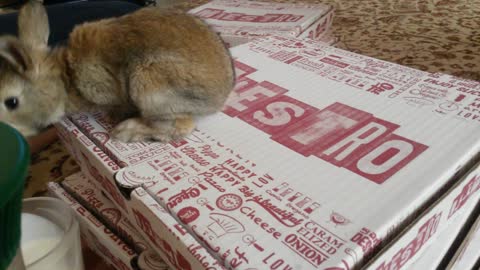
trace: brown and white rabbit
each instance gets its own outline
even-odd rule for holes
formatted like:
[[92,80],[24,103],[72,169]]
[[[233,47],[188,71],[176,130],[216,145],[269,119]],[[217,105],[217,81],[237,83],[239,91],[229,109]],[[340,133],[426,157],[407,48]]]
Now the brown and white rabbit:
[[42,4],[32,0],[21,8],[18,19],[19,37],[5,36],[0,37],[0,120],[14,126],[25,136],[34,135],[47,126],[57,121],[64,115],[82,111],[103,110],[123,120],[111,131],[114,137],[123,141],[156,140],[164,142],[188,135],[195,127],[193,117],[211,114],[221,110],[234,85],[234,73],[231,56],[219,36],[202,21],[188,14],[167,12],[158,8],[144,8],[121,17],[106,19],[79,25],[70,34],[67,47],[48,48],[49,25],[46,11]]

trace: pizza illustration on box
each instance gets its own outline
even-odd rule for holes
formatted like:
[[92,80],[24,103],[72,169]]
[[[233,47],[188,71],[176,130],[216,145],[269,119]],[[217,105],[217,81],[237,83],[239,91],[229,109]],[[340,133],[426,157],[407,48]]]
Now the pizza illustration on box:
[[207,226],[210,231],[218,238],[219,238],[228,234],[241,233],[245,232],[245,227],[239,221],[232,217],[223,214],[217,213],[210,214],[210,219],[214,222],[212,222]]

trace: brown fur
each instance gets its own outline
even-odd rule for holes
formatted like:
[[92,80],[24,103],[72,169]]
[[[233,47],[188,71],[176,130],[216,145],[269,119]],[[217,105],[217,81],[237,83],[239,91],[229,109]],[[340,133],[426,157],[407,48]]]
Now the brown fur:
[[[193,117],[217,112],[221,109],[234,84],[234,74],[230,55],[219,37],[203,21],[190,15],[163,11],[157,8],[144,8],[132,13],[118,18],[106,19],[77,26],[70,35],[67,47],[48,50],[43,34],[48,36],[48,25],[43,7],[39,3],[30,2],[23,7],[19,17],[20,33],[21,38],[14,47],[17,51],[27,50],[27,59],[31,59],[33,67],[22,71],[22,62],[7,57],[13,55],[2,49],[1,43],[11,45],[5,38],[0,38],[0,56],[7,55],[3,59],[13,71],[4,76],[0,74],[0,102],[7,98],[6,93],[13,84],[2,81],[2,77],[13,77],[18,81],[31,83],[32,88],[38,88],[49,77],[45,90],[50,92],[44,96],[56,95],[53,102],[58,106],[49,105],[52,115],[56,108],[68,114],[73,112],[98,109],[110,111],[116,116],[134,114],[138,116],[126,120],[118,125],[113,131],[113,135],[124,141],[131,141],[151,139],[166,141],[176,137],[183,137],[192,131],[194,127]],[[27,126],[26,130],[36,129],[25,120],[19,120],[11,116],[17,112],[2,112],[0,107],[0,119],[20,128]],[[25,23],[26,18],[21,14],[28,14],[32,18],[39,18],[35,23]],[[39,89],[23,90],[23,95],[31,95]],[[58,115],[52,119],[44,119],[43,126],[58,119]],[[39,30],[40,34],[31,29],[34,24]],[[28,113],[37,114],[37,108]],[[46,104],[52,102],[42,101]]]

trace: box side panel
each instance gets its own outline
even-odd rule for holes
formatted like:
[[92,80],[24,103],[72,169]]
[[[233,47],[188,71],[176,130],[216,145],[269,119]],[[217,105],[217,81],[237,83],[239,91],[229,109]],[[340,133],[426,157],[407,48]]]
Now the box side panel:
[[316,21],[301,33],[298,36],[298,38],[308,38],[316,40],[322,40],[322,39],[330,30],[333,22],[334,16],[334,11],[333,9],[327,13]]
[[330,46],[336,46],[340,40],[338,37],[336,37],[332,31],[329,31],[319,39],[317,40],[324,43]]
[[410,268],[413,269],[440,269],[442,261],[445,257],[458,237],[462,237],[466,236],[462,232],[477,205],[473,200],[464,206],[464,213],[461,215],[455,215],[452,219],[451,224],[445,227],[443,231],[439,232],[438,237],[425,249],[423,253],[413,257],[410,264],[407,263],[403,268],[406,269]]
[[456,270],[473,269],[476,263],[480,262],[480,216],[470,230],[460,247],[455,254],[452,260],[447,267],[447,269],[452,270]]
[[80,226],[81,233],[85,243],[94,251],[106,261],[120,270],[135,270],[135,267],[138,255],[116,235],[111,230],[106,227],[92,214],[84,207],[72,197],[57,183],[49,183],[48,188],[51,195],[64,201],[73,209],[75,213]]
[[59,122],[54,125],[57,131],[58,136],[63,145],[70,154],[75,160],[79,160],[78,153],[74,147],[73,142],[78,135],[82,133],[78,130],[73,122],[72,122],[67,118],[62,118]]
[[[96,187],[101,188],[105,195],[120,209],[126,209],[126,204],[125,199],[121,193],[117,188],[115,184],[114,177],[115,173],[120,169],[120,166],[106,154],[83,133],[74,125],[72,126],[67,134],[70,140],[66,141],[70,146],[66,149],[71,149],[71,153],[80,167],[82,172],[93,181]],[[58,124],[65,128],[66,121],[63,121]]]
[[66,190],[76,199],[92,212],[103,222],[115,231],[119,236],[123,238],[125,242],[134,248],[136,252],[140,253],[148,248],[148,244],[133,227],[127,218],[115,206],[93,183],[93,182],[82,173],[78,173],[68,177],[61,183],[62,187]]
[[[478,191],[480,188],[480,170],[478,166],[473,170],[447,194],[428,210],[421,217],[390,245],[385,248],[384,251],[375,258],[367,265],[366,269],[379,270],[407,268],[409,264],[424,253],[426,249],[440,233],[451,224],[456,217],[464,219],[468,217],[480,198],[480,194]],[[362,234],[354,237],[359,244],[365,243],[362,238]]]
[[128,205],[130,214],[129,217],[132,223],[160,256],[174,269],[187,270],[207,269],[212,270],[225,268],[208,253],[184,228],[173,219],[171,215],[147,193],[142,188],[138,188],[132,191],[131,200]]

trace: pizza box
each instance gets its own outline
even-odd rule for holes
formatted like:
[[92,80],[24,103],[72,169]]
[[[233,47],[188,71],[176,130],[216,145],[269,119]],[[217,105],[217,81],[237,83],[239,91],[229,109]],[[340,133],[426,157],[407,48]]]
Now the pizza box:
[[108,132],[114,126],[100,113],[74,115],[58,124],[60,136],[69,147],[82,168],[125,214],[141,234],[170,266],[182,269],[350,269],[364,266],[373,269],[398,268],[417,259],[443,229],[450,225],[454,215],[468,215],[467,211],[460,211],[467,202],[478,200],[477,157],[479,146],[479,128],[476,111],[479,83],[441,74],[431,74],[345,51],[311,40],[269,36],[230,49],[236,66],[237,85],[222,112],[199,120],[197,129],[185,139],[166,144],[147,142],[125,144],[111,139]]
[[238,0],[234,1],[214,0],[188,11],[192,14],[202,19],[210,25],[223,39],[230,48],[247,42],[257,37],[271,34],[299,38],[309,38],[322,41],[331,44],[335,43],[335,40],[329,32],[333,21],[334,13],[334,9],[331,5],[319,4],[295,3],[282,3],[255,1]]
[[169,269],[161,259],[152,250],[145,247],[140,256],[136,252],[133,248],[124,242],[115,232],[105,225],[93,214],[87,209],[91,206],[85,206],[80,203],[58,183],[50,182],[48,185],[48,190],[51,196],[61,199],[69,205],[74,211],[77,219],[80,225],[80,231],[83,242],[93,251],[107,263],[116,269],[123,270],[167,270]]
[[[425,250],[421,256],[420,256],[409,265],[404,265],[403,269],[446,269],[446,264],[452,261],[452,254],[459,249],[457,241],[465,238],[466,234],[465,229],[471,225],[471,221],[478,213],[480,204],[474,200],[470,200],[463,208],[464,214],[457,214],[452,218],[452,222],[443,231],[439,232],[437,237]],[[465,267],[457,269],[464,269],[462,270],[473,269],[470,267]],[[475,263],[475,260],[469,259],[469,263]]]
[[451,270],[465,270],[470,269],[472,270],[480,268],[480,215],[476,220],[458,249],[451,260],[446,269]]

